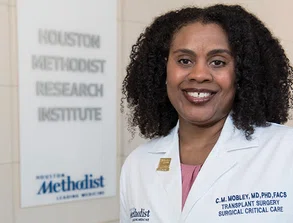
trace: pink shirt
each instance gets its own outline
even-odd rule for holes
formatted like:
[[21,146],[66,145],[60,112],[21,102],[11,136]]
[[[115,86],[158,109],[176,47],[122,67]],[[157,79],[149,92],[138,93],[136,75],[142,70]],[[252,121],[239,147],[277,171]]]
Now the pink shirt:
[[200,170],[202,165],[191,165],[181,164],[182,185],[182,210],[183,208],[190,190]]

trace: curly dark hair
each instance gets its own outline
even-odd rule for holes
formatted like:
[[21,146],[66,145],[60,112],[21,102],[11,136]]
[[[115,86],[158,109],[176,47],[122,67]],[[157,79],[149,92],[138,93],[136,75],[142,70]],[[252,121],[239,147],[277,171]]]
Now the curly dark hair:
[[289,108],[292,104],[292,69],[283,49],[278,41],[258,18],[238,5],[215,5],[205,8],[189,7],[167,13],[156,18],[152,24],[146,28],[132,48],[129,65],[127,67],[127,73],[122,86],[122,112],[124,108],[124,100],[128,101],[126,106],[130,109],[129,126],[132,131],[138,126],[142,135],[146,138],[152,138],[167,135],[176,124],[178,120],[178,114],[168,99],[165,82],[166,78],[166,60],[174,34],[179,31],[182,27],[195,22],[200,22],[204,24],[214,23],[219,25],[225,30],[235,60],[236,92],[232,110],[232,118],[235,126],[239,129],[243,130],[248,140],[254,132],[255,126],[269,126],[268,122],[283,123],[287,121]]

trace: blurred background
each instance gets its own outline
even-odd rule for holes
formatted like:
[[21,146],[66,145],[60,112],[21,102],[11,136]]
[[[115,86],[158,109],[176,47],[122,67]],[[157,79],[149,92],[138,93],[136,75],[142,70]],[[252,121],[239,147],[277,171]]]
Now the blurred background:
[[[119,184],[117,187],[117,193],[115,197],[108,198],[104,198],[28,208],[20,209],[20,171],[19,140],[18,73],[17,20],[17,0],[0,0],[0,100],[1,104],[0,113],[0,223],[98,223],[119,223]],[[240,4],[260,18],[281,42],[289,58],[293,61],[293,34],[292,27],[293,15],[292,11],[293,7],[293,1],[289,0],[196,0],[117,0],[117,31],[118,35],[117,42],[117,81],[118,85],[117,94],[117,115],[118,119],[117,124],[117,133],[118,137],[117,148],[117,184],[119,183],[119,175],[121,167],[125,159],[134,148],[145,141],[137,134],[133,139],[127,129],[127,120],[125,116],[120,113],[119,102],[121,95],[121,85],[123,78],[126,74],[125,69],[128,63],[131,47],[136,41],[139,35],[150,22],[157,16],[172,9],[190,5],[205,6],[218,3],[235,4]],[[293,126],[293,120],[285,124]]]

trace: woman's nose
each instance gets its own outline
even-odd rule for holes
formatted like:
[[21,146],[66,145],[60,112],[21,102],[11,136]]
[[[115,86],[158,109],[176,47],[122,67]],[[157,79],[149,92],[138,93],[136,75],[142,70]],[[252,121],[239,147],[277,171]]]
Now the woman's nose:
[[212,81],[213,78],[210,70],[207,64],[203,62],[197,62],[190,71],[190,72],[187,77],[189,81],[195,81],[200,83],[210,81]]

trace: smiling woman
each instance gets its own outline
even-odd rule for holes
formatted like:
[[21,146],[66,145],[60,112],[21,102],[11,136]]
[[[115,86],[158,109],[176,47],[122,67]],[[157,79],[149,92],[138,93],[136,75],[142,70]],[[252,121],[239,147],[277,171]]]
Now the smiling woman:
[[200,21],[186,26],[176,33],[170,48],[167,66],[167,92],[171,103],[178,113],[180,124],[202,126],[220,122],[218,126],[221,128],[232,107],[235,91],[235,86],[234,59],[232,56],[227,36],[223,29],[219,25],[213,24],[202,24]]
[[[130,112],[130,127],[133,131],[137,125],[142,135],[152,140],[133,151],[126,160],[121,173],[121,222],[141,221],[137,218],[131,217],[131,210],[147,210],[149,214],[143,221],[166,223],[221,222],[265,222],[269,223],[293,221],[293,198],[288,195],[293,193],[293,129],[278,124],[287,121],[289,109],[292,105],[293,75],[292,68],[279,42],[263,24],[259,19],[239,6],[217,5],[205,8],[191,7],[169,12],[157,18],[140,36],[132,50],[126,76],[123,83],[122,111],[126,102]],[[286,194],[276,198],[275,194]]]

